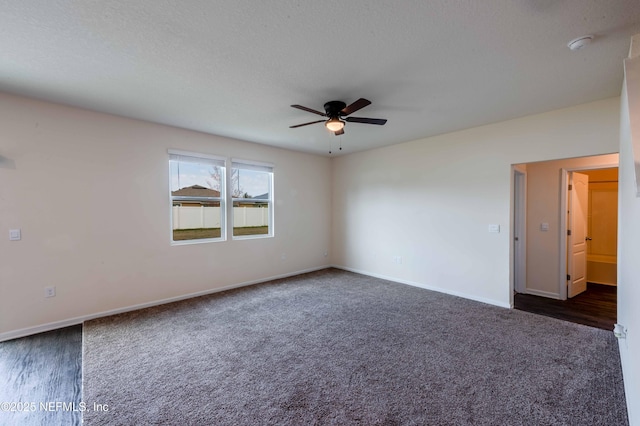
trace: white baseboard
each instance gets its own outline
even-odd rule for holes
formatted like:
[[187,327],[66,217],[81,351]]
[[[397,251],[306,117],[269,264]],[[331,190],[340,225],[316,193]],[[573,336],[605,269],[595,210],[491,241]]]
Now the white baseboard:
[[480,297],[466,293],[456,291],[441,287],[427,285],[422,283],[411,281],[369,272],[339,265],[331,265],[332,267],[360,274],[382,279],[408,285],[451,295],[484,303],[496,306],[510,309],[512,307],[510,303],[504,303],[496,300]]
[[617,287],[617,283],[605,282],[596,281],[592,280],[589,280],[588,283],[598,284],[603,285],[615,287]]
[[532,289],[525,289],[524,294],[528,294],[538,296],[550,298],[558,300],[562,300],[559,294],[555,293],[538,290]]
[[67,319],[11,331],[0,333],[0,342],[14,339],[83,323],[83,322],[94,319],[137,310],[179,301],[211,294],[270,281],[325,269],[331,267],[330,265],[324,265],[319,267],[311,268],[264,278],[258,279],[207,290],[155,301],[133,305],[125,307]]

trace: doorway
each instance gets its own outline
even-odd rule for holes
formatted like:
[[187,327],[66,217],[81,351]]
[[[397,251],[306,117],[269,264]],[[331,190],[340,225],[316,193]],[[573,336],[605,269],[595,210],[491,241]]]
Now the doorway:
[[[603,166],[589,168],[570,168],[562,170],[562,188],[568,188],[562,192],[561,210],[564,220],[561,230],[561,247],[567,247],[562,253],[561,265],[566,265],[567,286],[562,286],[560,294],[563,300],[576,296],[587,290],[587,283],[617,287],[617,243],[618,199],[618,167]],[[566,275],[561,271],[561,276]]]
[[[512,254],[513,304],[515,308],[610,330],[616,321],[617,311],[616,267],[617,263],[617,176],[618,154],[513,165],[513,201]],[[583,186],[582,194],[588,194],[578,205],[571,202],[580,200],[569,191],[569,184]],[[572,210],[581,210],[584,215],[583,222],[571,217]]]

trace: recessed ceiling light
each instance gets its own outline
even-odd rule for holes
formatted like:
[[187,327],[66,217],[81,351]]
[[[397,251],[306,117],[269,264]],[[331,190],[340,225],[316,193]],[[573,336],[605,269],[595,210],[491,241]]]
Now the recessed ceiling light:
[[572,51],[576,51],[581,49],[591,43],[594,37],[591,35],[585,35],[587,36],[582,36],[575,39],[569,42],[567,45]]

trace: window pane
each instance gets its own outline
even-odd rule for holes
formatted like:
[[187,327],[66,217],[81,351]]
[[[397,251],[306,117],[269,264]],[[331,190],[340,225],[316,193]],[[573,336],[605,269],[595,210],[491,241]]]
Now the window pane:
[[179,241],[199,239],[220,238],[221,234],[221,208],[219,202],[208,203],[192,200],[185,200],[183,199],[178,202],[174,201],[172,209],[173,227],[173,241]]
[[271,173],[242,169],[233,167],[232,172],[230,189],[233,198],[248,198],[269,200],[270,196],[270,177]]
[[[220,197],[220,190],[222,182],[224,178],[224,168],[217,166],[192,162],[170,161],[171,183],[171,188],[172,196],[179,195],[213,197]],[[182,191],[179,193],[175,192]]]
[[260,235],[269,234],[269,211],[268,204],[263,201],[255,200],[257,201],[250,200],[246,201],[233,201],[233,221],[234,227],[233,232],[233,236]]

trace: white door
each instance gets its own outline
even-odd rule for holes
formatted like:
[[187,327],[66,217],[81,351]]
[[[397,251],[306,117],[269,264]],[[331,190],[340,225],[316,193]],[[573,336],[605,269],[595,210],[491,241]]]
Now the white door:
[[587,257],[588,191],[589,179],[588,175],[572,172],[570,180],[571,184],[569,208],[569,226],[570,234],[567,238],[568,244],[568,269],[569,273],[567,278],[568,282],[567,297],[573,297],[585,291],[587,287],[586,272]]

